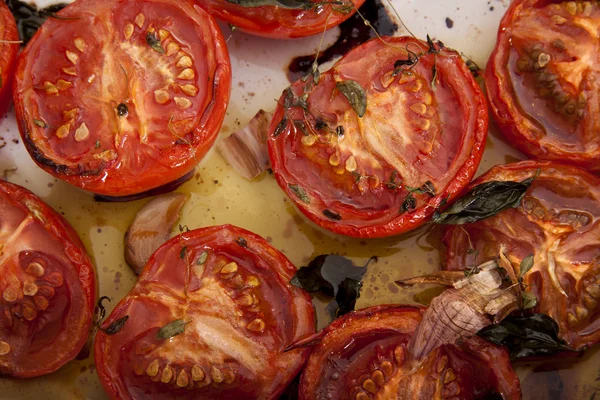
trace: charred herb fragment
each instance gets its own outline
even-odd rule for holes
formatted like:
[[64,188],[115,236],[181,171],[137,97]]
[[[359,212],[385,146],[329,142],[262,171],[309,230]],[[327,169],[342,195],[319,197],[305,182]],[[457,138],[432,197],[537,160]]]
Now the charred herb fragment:
[[399,187],[402,183],[402,181],[395,182],[398,176],[398,172],[397,171],[393,171],[390,177],[390,181],[388,182],[386,182],[386,187],[391,190],[394,190],[399,188]]
[[184,332],[186,324],[189,323],[181,319],[173,321],[172,322],[160,328],[156,335],[156,340],[164,340],[169,339]]
[[180,255],[179,255],[181,259],[184,259],[186,255],[187,251],[187,246],[183,246],[181,250],[180,251]]
[[337,89],[347,98],[350,104],[359,117],[363,117],[366,112],[367,100],[366,93],[362,87],[359,83],[353,80],[344,80],[346,81],[341,81],[336,84]]
[[412,192],[409,192],[405,198],[402,204],[401,208],[401,212],[408,212],[412,211],[416,208],[417,204],[417,201]]
[[433,214],[432,222],[438,224],[451,224],[455,225],[476,222],[491,217],[508,208],[515,208],[519,206],[526,192],[534,178],[530,178],[521,182],[503,181],[491,181],[480,184],[475,187],[449,207],[445,212],[441,213],[437,211]]
[[117,106],[117,113],[119,117],[127,117],[128,115],[128,106],[126,105],[127,104],[121,103]]
[[549,316],[542,314],[537,314],[527,317],[509,316],[498,324],[489,326],[484,328],[477,333],[479,336],[495,344],[508,347],[510,353],[511,359],[534,356],[545,356],[554,354],[563,351],[575,351],[558,338],[559,327],[557,323]]
[[310,198],[307,193],[302,187],[298,185],[288,184],[288,186],[296,196],[299,199],[303,202],[307,204],[310,204]]
[[156,35],[156,34],[152,32],[148,32],[146,35],[146,41],[149,46],[154,50],[160,53],[164,53],[164,49],[161,44],[159,39]]
[[235,240],[238,245],[244,248],[247,248],[247,242],[244,238],[240,237],[239,237]]
[[364,267],[358,267],[354,265],[352,261],[342,256],[333,254],[326,254],[315,257],[306,267],[299,268],[290,282],[293,286],[301,288],[311,293],[319,293],[334,298],[327,307],[335,318],[353,310],[356,302],[360,295],[360,290],[362,286],[362,279],[367,270],[367,266],[371,260],[376,260],[376,257],[372,257]]
[[48,126],[46,122],[40,119],[34,119],[33,121],[36,126],[43,128],[47,128]]
[[111,324],[106,328],[99,328],[108,335],[113,335],[121,331],[127,322],[129,318],[129,316],[127,315],[117,320]]
[[200,255],[196,262],[197,265],[201,265],[204,264],[207,260],[208,256],[208,252],[207,251],[203,251]]
[[327,209],[325,209],[324,211],[323,209],[323,214],[328,218],[332,220],[337,221],[341,220],[343,218],[338,214],[333,212]]
[[278,136],[285,131],[287,125],[287,121],[288,121],[286,116],[285,115],[277,125],[273,133],[273,137],[277,137]]

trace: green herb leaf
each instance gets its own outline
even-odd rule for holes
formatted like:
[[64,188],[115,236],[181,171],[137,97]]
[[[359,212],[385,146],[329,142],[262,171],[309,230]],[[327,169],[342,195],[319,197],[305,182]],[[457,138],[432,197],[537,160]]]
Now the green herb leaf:
[[185,331],[185,327],[188,323],[181,319],[175,320],[159,329],[156,336],[156,340],[165,340],[171,338],[184,332]]
[[43,128],[47,128],[48,126],[46,122],[40,119],[34,119],[33,121],[36,126]]
[[285,131],[287,124],[287,117],[284,116],[280,122],[277,125],[273,133],[273,137],[277,137],[278,136]]
[[201,265],[205,263],[207,261],[208,255],[208,251],[203,251],[200,255],[196,262],[197,265]]
[[350,104],[359,117],[363,117],[366,112],[367,104],[367,99],[365,91],[359,83],[353,80],[345,80],[337,83],[336,87],[348,100]]
[[521,293],[523,304],[522,309],[525,310],[533,308],[537,305],[537,298],[533,292],[529,291],[524,291]]
[[405,198],[401,207],[401,213],[403,212],[407,212],[411,211],[415,209],[417,205],[417,203],[416,199],[410,191]]
[[535,255],[531,254],[530,255],[526,257],[521,261],[520,266],[520,270],[519,277],[524,277],[527,272],[530,271],[534,264],[534,256]]
[[129,316],[127,315],[117,320],[111,324],[106,328],[99,328],[108,335],[113,335],[121,331],[125,325],[129,318]]
[[527,317],[509,316],[499,324],[486,327],[479,331],[478,335],[489,341],[498,345],[507,346],[510,353],[511,359],[533,356],[546,356],[562,351],[575,351],[558,338],[559,327],[557,323],[550,317],[543,314],[537,314]]
[[453,204],[444,213],[435,212],[431,222],[438,224],[449,224],[456,225],[475,222],[481,220],[491,217],[504,210],[510,208],[515,208],[519,206],[523,198],[533,179],[533,177],[522,182],[502,181],[489,181],[476,186]]
[[303,202],[307,204],[310,204],[310,198],[305,190],[301,186],[297,185],[288,184],[288,186],[299,199]]
[[183,259],[185,258],[187,250],[187,246],[184,246],[180,251],[180,258]]
[[146,35],[146,41],[149,46],[154,50],[160,53],[164,53],[165,51],[161,44],[159,39],[156,35],[155,33],[149,32]]

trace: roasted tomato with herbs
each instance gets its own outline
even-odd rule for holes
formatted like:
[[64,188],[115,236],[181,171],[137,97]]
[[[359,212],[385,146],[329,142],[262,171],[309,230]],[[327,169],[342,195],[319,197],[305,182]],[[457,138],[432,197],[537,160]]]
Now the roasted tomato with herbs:
[[537,299],[537,305],[534,310],[552,317],[559,325],[559,336],[571,346],[577,349],[600,342],[600,246],[600,179],[578,168],[547,162],[526,161],[509,165],[494,167],[478,179],[473,185],[493,181],[521,181],[534,178],[518,208],[509,208],[490,218],[473,223],[449,228],[444,238],[447,249],[446,267],[450,270],[460,270],[496,258],[501,245],[515,271],[515,275],[519,276],[521,261],[533,254],[533,267],[524,275],[524,282]]
[[497,44],[488,63],[486,74],[486,84],[493,114],[502,131],[513,145],[531,157],[571,163],[595,171],[600,170],[600,137],[596,134],[600,126],[599,86],[600,73],[598,66],[600,9],[597,2],[533,0],[517,0],[512,2],[500,25]]
[[10,10],[4,2],[0,2],[0,118],[6,114],[12,100],[12,85],[15,63],[17,58],[17,54],[19,50],[19,39],[18,32],[15,20]]
[[119,303],[96,336],[95,345],[96,367],[104,387],[113,399],[151,399],[162,396],[177,399],[276,399],[302,367],[308,355],[306,350],[283,351],[295,340],[314,331],[314,317],[311,301],[307,294],[289,283],[296,269],[285,257],[257,235],[236,227],[225,225],[189,231],[169,240],[153,254],[132,291]]
[[94,269],[79,238],[71,226],[58,214],[31,192],[19,186],[0,180],[0,375],[24,378],[39,376],[55,371],[69,361],[75,358],[85,344],[90,330],[95,303],[96,285]]
[[174,181],[192,170],[213,144],[219,132],[229,97],[231,75],[229,58],[223,38],[213,18],[190,0],[162,0],[108,1],[80,0],[63,9],[41,27],[19,58],[14,93],[17,121],[25,144],[31,156],[40,167],[57,177],[91,192],[113,196],[124,196],[142,192]]
[[329,3],[316,0],[195,0],[204,7],[214,16],[227,22],[234,27],[255,35],[273,38],[295,38],[308,36],[323,32],[338,25],[350,17],[366,0],[342,0]]
[[317,71],[286,89],[280,99],[271,124],[268,142],[270,161],[278,183],[302,212],[320,226],[336,233],[356,237],[385,237],[409,231],[424,223],[442,202],[452,201],[471,179],[481,159],[487,132],[487,106],[481,91],[459,54],[431,41],[427,43],[409,37],[395,37],[372,40],[352,50],[323,75]]
[[328,399],[345,400],[394,399],[405,400],[472,399],[497,398],[517,400],[521,397],[518,379],[511,366],[507,351],[475,336],[459,346],[444,345],[432,351],[420,362],[410,355],[410,344],[424,312],[423,308],[404,306],[376,306],[345,315],[334,322],[319,334],[319,342],[314,348],[301,378],[299,394],[300,400],[324,400]]

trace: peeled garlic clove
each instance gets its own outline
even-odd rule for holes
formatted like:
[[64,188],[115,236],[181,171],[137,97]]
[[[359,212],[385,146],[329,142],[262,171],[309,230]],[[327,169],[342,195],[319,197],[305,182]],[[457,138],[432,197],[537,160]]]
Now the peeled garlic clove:
[[177,193],[171,193],[154,198],[143,206],[137,213],[132,223],[125,234],[125,259],[127,263],[133,271],[139,274],[154,251],[168,239],[175,224],[180,216],[181,209],[189,197],[187,194]]

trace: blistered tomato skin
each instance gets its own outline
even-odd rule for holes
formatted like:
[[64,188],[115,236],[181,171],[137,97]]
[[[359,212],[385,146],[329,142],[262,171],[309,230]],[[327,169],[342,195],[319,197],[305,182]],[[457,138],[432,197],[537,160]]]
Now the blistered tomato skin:
[[365,0],[345,0],[336,5],[328,5],[318,1],[311,1],[307,3],[315,3],[314,7],[294,9],[270,5],[264,6],[248,7],[236,4],[236,1],[220,0],[196,0],[196,2],[206,9],[217,18],[225,21],[236,28],[255,35],[273,38],[295,38],[304,37],[321,33],[338,25],[353,15],[355,11],[363,4]]
[[[368,238],[392,236],[411,230],[425,223],[442,202],[451,202],[473,177],[483,153],[488,124],[487,105],[481,90],[459,54],[436,43],[432,48],[426,43],[406,36],[372,40],[352,50],[327,72],[295,82],[281,97],[271,123],[268,144],[272,168],[279,185],[302,212],[321,227],[343,235]],[[361,90],[367,102],[360,102]]]
[[0,2],[0,119],[5,115],[12,101],[12,84],[15,65],[19,48],[18,40],[19,40],[18,32],[15,20],[12,14],[7,6],[4,2]]
[[[95,355],[96,367],[104,388],[113,399],[153,399],[164,395],[174,399],[276,399],[300,370],[309,354],[307,350],[284,351],[294,340],[314,332],[314,318],[311,300],[307,294],[289,283],[296,269],[285,257],[257,235],[236,227],[226,225],[188,231],[170,240],[155,252],[144,269],[135,287],[117,306],[101,327],[106,330],[127,316],[127,322],[113,335],[99,330],[95,340]],[[172,324],[184,325],[177,333],[161,337],[159,333]]]
[[498,41],[489,61],[486,72],[486,86],[493,116],[504,134],[512,145],[532,158],[544,159],[573,164],[594,171],[600,170],[600,138],[597,134],[600,124],[600,111],[598,104],[600,74],[598,69],[599,35],[597,27],[600,20],[600,7],[594,2],[531,0],[518,0],[512,2],[501,22],[498,34]]
[[495,394],[506,400],[521,400],[519,381],[513,370],[506,350],[475,337],[458,346],[444,345],[431,352],[422,362],[418,362],[410,356],[409,345],[423,315],[424,308],[405,306],[388,306],[384,305],[367,308],[348,314],[336,320],[321,333],[320,341],[313,349],[301,378],[299,392],[299,400],[319,400],[334,399],[341,400],[396,399],[407,400],[476,399]]
[[96,282],[94,270],[82,244],[72,227],[58,214],[31,192],[19,186],[0,180],[0,374],[22,378],[35,377],[53,372],[75,357],[85,344],[91,326],[96,294]]
[[178,179],[193,169],[214,143],[222,123],[230,92],[231,70],[225,42],[213,18],[190,0],[168,0],[104,1],[82,0],[69,5],[58,13],[59,18],[50,18],[30,41],[18,60],[14,95],[17,120],[24,143],[32,157],[40,167],[57,177],[91,192],[109,196],[125,196],[143,192]]
[[534,256],[533,268],[524,276],[524,282],[538,300],[534,311],[551,316],[559,324],[559,336],[573,348],[580,349],[600,342],[600,268],[598,262],[600,255],[600,179],[579,168],[549,162],[525,161],[519,163],[494,167],[475,181],[472,185],[493,180],[520,181],[535,177],[518,208],[505,210],[493,217],[475,223],[449,228],[444,238],[447,249],[446,268],[453,270],[461,270],[470,265],[475,265],[496,258],[501,245],[506,247],[505,251],[518,276],[521,261],[530,255]]

